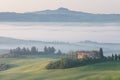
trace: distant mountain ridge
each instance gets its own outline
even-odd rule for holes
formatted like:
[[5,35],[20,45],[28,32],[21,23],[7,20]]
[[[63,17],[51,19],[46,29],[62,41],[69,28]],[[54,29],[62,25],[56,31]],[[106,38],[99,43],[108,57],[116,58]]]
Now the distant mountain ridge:
[[79,43],[83,43],[96,44],[116,44],[114,45],[119,44],[120,44],[120,43],[105,43],[93,41],[88,40],[77,42],[61,42],[57,41],[59,42],[55,41],[45,41],[33,40],[29,40],[19,39],[8,37],[4,37],[0,36],[0,44],[14,44],[18,43],[16,44],[27,43],[32,43],[30,42],[37,43],[43,43],[56,44],[66,44]]
[[55,10],[49,10],[39,11],[33,12],[31,13],[40,14],[79,14],[77,15],[82,14],[89,14],[91,13],[86,13],[82,12],[78,11],[80,12],[76,11],[73,11],[66,8],[61,8],[63,7],[59,8]]
[[50,41],[52,42],[45,41],[31,40],[18,39],[9,37],[0,37],[0,44],[24,44],[28,43],[26,44],[30,43],[28,44],[33,43],[44,43],[42,44],[46,43],[47,45],[47,43],[52,44],[70,44],[67,42],[60,42]]
[[55,10],[47,10],[41,11],[31,12],[23,13],[7,12],[0,12],[0,22],[17,22],[15,21],[22,22],[120,22],[120,14],[96,14],[88,13],[77,11],[73,11],[66,8],[59,8]]

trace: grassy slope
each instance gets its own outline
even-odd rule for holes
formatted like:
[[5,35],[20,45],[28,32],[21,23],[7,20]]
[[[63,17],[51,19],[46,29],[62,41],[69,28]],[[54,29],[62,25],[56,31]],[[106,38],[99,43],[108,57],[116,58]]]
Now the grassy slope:
[[74,68],[69,69],[57,70],[47,70],[44,68],[46,64],[48,64],[49,60],[50,61],[55,59],[45,58],[29,58],[27,59],[0,59],[0,63],[7,63],[12,64],[11,68],[9,70],[3,71],[0,72],[0,80],[120,80],[120,62],[109,62],[105,63],[97,64],[86,66]]

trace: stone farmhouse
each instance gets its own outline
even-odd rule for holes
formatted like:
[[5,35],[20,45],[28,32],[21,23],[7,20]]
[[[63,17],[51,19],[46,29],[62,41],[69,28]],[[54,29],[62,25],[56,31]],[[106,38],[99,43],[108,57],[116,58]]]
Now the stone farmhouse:
[[77,54],[77,58],[80,59],[91,58],[95,59],[99,59],[100,58],[99,53],[100,52],[94,51],[78,51]]

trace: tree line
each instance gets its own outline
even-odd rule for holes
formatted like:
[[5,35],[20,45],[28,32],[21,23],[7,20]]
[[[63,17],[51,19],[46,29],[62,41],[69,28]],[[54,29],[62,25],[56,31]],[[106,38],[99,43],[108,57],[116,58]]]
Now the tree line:
[[110,61],[120,61],[120,54],[113,54],[111,56],[105,57]]
[[15,55],[33,55],[46,54],[62,54],[61,50],[55,51],[57,50],[53,47],[47,47],[45,46],[43,51],[39,51],[38,48],[37,48],[34,46],[30,48],[24,47],[22,48],[18,47],[14,49],[10,49],[9,53]]

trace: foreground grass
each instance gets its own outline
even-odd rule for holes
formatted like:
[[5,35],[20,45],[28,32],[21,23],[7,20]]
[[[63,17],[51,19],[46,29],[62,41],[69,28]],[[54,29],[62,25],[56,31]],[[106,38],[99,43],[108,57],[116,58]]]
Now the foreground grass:
[[9,58],[5,59],[0,59],[0,63],[4,63],[12,65],[11,66],[11,68],[9,70],[3,71],[0,72],[0,80],[120,80],[120,62],[110,62],[97,64],[86,66],[79,67],[75,68],[67,69],[48,70],[45,69],[45,67],[50,61],[55,60],[57,59],[53,58],[55,59],[49,58],[41,58],[37,57],[37,58],[18,59],[12,59],[14,58],[8,59]]

